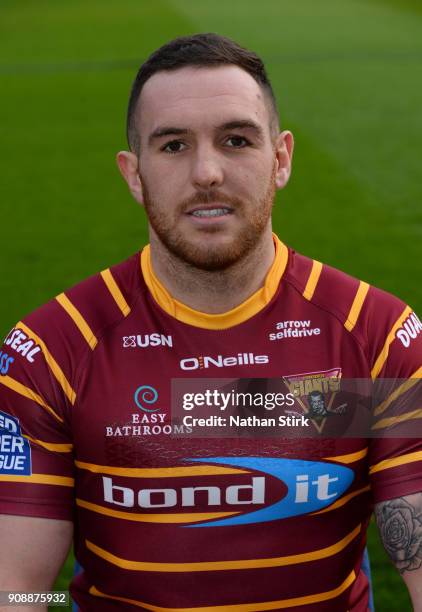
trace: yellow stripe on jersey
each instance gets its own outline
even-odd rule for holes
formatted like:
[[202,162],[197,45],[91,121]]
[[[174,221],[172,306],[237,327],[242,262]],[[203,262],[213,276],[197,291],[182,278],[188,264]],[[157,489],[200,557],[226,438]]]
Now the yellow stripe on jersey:
[[63,444],[59,444],[42,441],[38,439],[32,438],[31,436],[24,434],[24,437],[28,439],[31,442],[51,451],[65,453],[73,451],[73,445],[64,443]]
[[268,602],[260,602],[236,604],[205,606],[207,607],[172,608],[157,606],[136,600],[116,596],[108,595],[100,591],[94,586],[90,586],[89,593],[92,595],[131,604],[135,606],[143,608],[152,612],[258,612],[265,612],[273,610],[292,608],[299,606],[309,605],[334,599],[340,595],[350,587],[356,579],[356,575],[353,570],[337,588],[325,592],[299,597]]
[[370,467],[369,472],[370,475],[383,470],[392,468],[407,464],[413,462],[422,461],[422,451],[418,451],[406,454],[396,457],[389,459],[384,460]]
[[264,308],[272,299],[278,288],[285,271],[288,260],[288,248],[273,234],[275,249],[275,255],[273,263],[264,281],[264,286],[238,306],[226,312],[218,314],[211,314],[197,311],[174,299],[156,276],[152,267],[150,249],[149,245],[142,250],[140,259],[141,273],[152,296],[164,311],[178,320],[190,325],[206,329],[220,330],[229,328],[238,325],[251,318]]
[[18,476],[12,475],[8,476],[4,475],[0,476],[0,482],[17,482],[27,484],[39,484],[52,485],[72,487],[74,486],[74,479],[69,477],[62,477],[54,475],[38,474],[33,474],[29,476]]
[[417,409],[412,411],[391,417],[382,419],[373,425],[370,429],[375,430],[382,429],[394,426],[409,420],[418,419],[422,418],[422,409]]
[[125,317],[129,314],[131,310],[124,297],[114,278],[111,273],[110,269],[107,269],[103,271],[102,270],[101,275],[107,287],[115,301],[118,306]]
[[[275,294],[279,286],[286,269],[288,261],[288,248],[281,242],[277,236],[273,232],[273,242],[275,249],[275,255],[273,263],[266,276],[263,287],[250,297],[244,304],[248,304],[251,313],[255,314],[264,306],[269,303]],[[256,299],[256,305],[254,308],[253,299]],[[260,298],[261,306],[259,306],[258,298]]]
[[42,349],[46,362],[68,398],[72,405],[75,403],[76,398],[76,394],[61,368],[48,349],[44,341],[27,326],[23,322],[19,322],[16,326],[22,329],[27,335],[38,343]]
[[422,367],[419,367],[406,381],[391,393],[389,397],[376,407],[374,411],[374,416],[377,416],[383,413],[390,405],[394,401],[401,395],[407,391],[420,381],[422,377]]
[[378,376],[388,357],[389,352],[389,348],[395,337],[395,333],[402,324],[409,314],[412,312],[410,307],[407,306],[399,317],[394,324],[387,337],[385,341],[384,345],[377,358],[371,372],[372,379],[374,379]]
[[327,547],[309,552],[281,557],[253,559],[180,563],[165,563],[132,561],[118,557],[87,540],[85,542],[88,549],[96,555],[112,564],[124,569],[136,571],[159,572],[165,573],[172,572],[200,572],[237,570],[278,567],[293,565],[318,560],[332,556],[343,550],[358,536],[361,531],[361,523],[356,528],[339,541],[332,545]]
[[174,477],[197,476],[220,475],[242,474],[249,473],[249,469],[229,468],[217,466],[211,466],[201,465],[182,467],[156,468],[127,468],[99,465],[83,462],[76,460],[75,463],[76,467],[96,473],[142,478],[163,478]]
[[348,331],[352,331],[355,326],[360,313],[367,294],[369,289],[369,284],[360,280],[360,283],[350,310],[346,320],[344,326]]
[[65,294],[61,292],[61,294],[55,297],[58,302],[72,319],[87,342],[92,350],[94,349],[98,341],[90,327],[81,314],[76,308]]
[[354,453],[352,453],[338,456],[328,457],[323,460],[330,461],[334,461],[342,463],[346,463],[346,464],[355,462],[363,458],[367,455],[368,451],[368,447],[366,447]]
[[57,420],[62,423],[65,421],[45,402],[43,398],[31,389],[29,388],[7,375],[5,376],[0,376],[0,383],[6,386],[14,391],[19,394],[35,402],[46,410]]
[[322,263],[318,261],[313,260],[311,272],[307,281],[307,283],[303,292],[303,295],[307,300],[311,300],[315,291],[322,269]]
[[370,485],[368,485],[351,493],[342,497],[334,503],[328,507],[322,510],[311,513],[311,516],[325,513],[334,510],[338,509],[346,504],[352,499],[357,496],[370,490]]
[[116,510],[88,502],[77,498],[76,503],[78,506],[91,511],[118,519],[128,520],[137,522],[158,523],[188,523],[225,518],[239,514],[239,512],[225,512],[203,513],[153,514],[145,514],[133,513]]

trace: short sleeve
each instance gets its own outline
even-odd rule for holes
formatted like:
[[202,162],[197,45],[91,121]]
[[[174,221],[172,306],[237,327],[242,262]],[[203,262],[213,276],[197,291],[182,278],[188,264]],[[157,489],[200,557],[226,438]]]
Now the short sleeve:
[[407,305],[401,305],[396,318],[391,318],[383,340],[378,347],[372,367],[375,395],[372,430],[373,436],[370,445],[370,478],[375,503],[422,491],[422,324],[418,316]]
[[[74,397],[74,392],[58,357],[60,340],[52,325],[48,326],[49,332],[44,334],[30,325],[30,320],[17,324],[6,337],[0,352],[0,513],[69,520],[73,519],[74,477],[73,449],[70,425],[70,411]],[[48,311],[44,319],[48,321]]]

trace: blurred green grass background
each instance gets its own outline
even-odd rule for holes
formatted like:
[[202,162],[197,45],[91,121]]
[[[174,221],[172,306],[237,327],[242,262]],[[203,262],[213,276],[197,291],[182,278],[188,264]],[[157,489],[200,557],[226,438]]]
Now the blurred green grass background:
[[[300,251],[394,293],[422,312],[422,286],[420,279],[422,220],[422,186],[420,178],[420,148],[422,140],[422,7],[417,0],[217,0],[212,3],[201,0],[71,0],[2,0],[0,6],[0,126],[2,273],[0,280],[0,336],[4,336],[18,319],[69,286],[138,250],[147,240],[145,217],[128,193],[114,164],[115,151],[126,147],[124,135],[125,113],[130,85],[139,64],[153,50],[174,36],[210,30],[229,36],[258,52],[265,60],[278,97],[282,126],[293,130],[297,141],[291,183],[277,198],[273,225],[283,240]],[[369,536],[377,610],[392,612],[412,609],[403,585],[384,554],[372,525]],[[59,583],[64,589],[74,563],[70,558]]]

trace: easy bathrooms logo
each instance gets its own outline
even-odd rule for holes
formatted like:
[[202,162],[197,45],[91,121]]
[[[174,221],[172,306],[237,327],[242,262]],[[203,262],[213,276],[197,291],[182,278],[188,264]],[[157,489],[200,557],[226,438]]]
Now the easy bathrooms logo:
[[147,406],[155,404],[158,398],[158,394],[157,390],[153,387],[148,385],[142,385],[136,389],[134,395],[134,399],[135,403],[139,409],[145,412],[150,413],[157,412],[160,408],[150,408]]

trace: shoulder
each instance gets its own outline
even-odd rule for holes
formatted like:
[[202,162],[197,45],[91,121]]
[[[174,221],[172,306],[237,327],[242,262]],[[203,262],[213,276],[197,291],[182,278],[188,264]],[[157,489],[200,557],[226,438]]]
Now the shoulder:
[[[374,378],[382,374],[386,375],[386,367],[392,356],[402,357],[412,362],[411,368],[417,369],[422,356],[421,350],[422,340],[422,324],[410,307],[397,297],[362,280],[356,278],[333,267],[291,251],[289,265],[284,278],[310,303],[326,312],[328,316],[335,317],[348,333],[352,334],[364,349]],[[405,373],[396,367],[395,376],[408,376],[411,372]],[[410,345],[412,350],[405,351]]]
[[84,353],[94,350],[100,338],[107,328],[117,323],[128,315],[141,290],[139,266],[139,252],[125,261],[104,270],[88,278],[60,294],[18,322],[5,339],[5,345],[13,351],[16,358],[30,362],[43,357],[49,361],[58,363],[66,370],[72,370]]
[[[94,345],[105,328],[116,323],[129,314],[133,303],[138,298],[140,285],[139,260],[139,253],[125,261],[104,270],[60,294],[44,308],[54,308],[61,318],[72,324],[72,329],[76,327],[88,344]],[[32,317],[37,314],[33,313]]]

